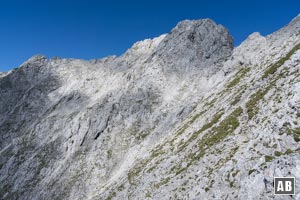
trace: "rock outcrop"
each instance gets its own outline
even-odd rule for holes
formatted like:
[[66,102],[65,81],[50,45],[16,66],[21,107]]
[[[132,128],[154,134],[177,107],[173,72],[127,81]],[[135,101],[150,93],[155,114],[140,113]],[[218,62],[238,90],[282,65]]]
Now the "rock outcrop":
[[[181,22],[168,34],[136,43],[122,55],[87,61],[75,59],[48,58],[38,55],[31,58],[18,68],[0,75],[0,199],[173,199],[258,199],[275,198],[272,189],[273,176],[294,176],[300,182],[300,129],[298,121],[300,117],[300,20],[297,16],[289,24],[273,34],[266,36],[255,33],[249,36],[240,46],[233,48],[233,39],[225,28],[208,19]],[[296,199],[300,198],[299,188],[296,184]],[[292,197],[286,196],[281,199],[288,199]]]

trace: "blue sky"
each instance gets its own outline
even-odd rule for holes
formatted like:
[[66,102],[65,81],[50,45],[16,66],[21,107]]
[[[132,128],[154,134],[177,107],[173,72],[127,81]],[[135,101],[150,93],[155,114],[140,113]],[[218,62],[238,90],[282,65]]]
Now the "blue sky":
[[101,58],[110,55],[120,55],[136,41],[157,36],[170,31],[180,20],[191,19],[210,18],[228,28],[233,36],[237,45],[253,32],[257,31],[264,35],[271,33],[285,25],[300,12],[300,0],[294,0],[206,0],[165,1],[161,0],[129,0],[125,1],[117,0],[98,1],[94,0],[46,0],[42,1],[30,0],[2,0],[0,6],[0,71],[6,71],[19,65],[33,55],[42,54],[50,58],[54,56],[88,59]]

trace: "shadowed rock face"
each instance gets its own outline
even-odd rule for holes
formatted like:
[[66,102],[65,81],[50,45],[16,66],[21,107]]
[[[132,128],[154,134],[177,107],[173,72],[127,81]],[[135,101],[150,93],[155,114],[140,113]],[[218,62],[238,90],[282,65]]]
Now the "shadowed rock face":
[[59,81],[47,66],[48,63],[45,57],[39,56],[35,56],[21,66],[0,79],[0,134],[1,136],[0,147],[4,148],[7,144],[11,143],[13,138],[21,136],[30,130],[26,129],[33,124],[47,109],[48,100],[47,95],[53,90],[59,87]]
[[[272,176],[296,176],[296,183],[300,181],[299,131],[300,103],[300,52],[299,18],[294,18],[291,23],[273,34],[264,37],[258,33],[251,34],[239,47],[233,49],[233,39],[224,27],[216,24],[210,19],[181,21],[170,33],[155,38],[137,42],[120,57],[111,56],[103,59],[87,61],[74,59],[48,58],[38,55],[23,63],[19,68],[0,75],[0,199],[148,199],[247,199],[272,198]],[[269,180],[265,186],[263,179]]]

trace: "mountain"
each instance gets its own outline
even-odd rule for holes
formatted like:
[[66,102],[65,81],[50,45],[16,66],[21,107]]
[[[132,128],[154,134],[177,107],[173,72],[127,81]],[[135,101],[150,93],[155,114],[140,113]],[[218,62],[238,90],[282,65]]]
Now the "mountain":
[[41,55],[35,55],[16,69],[0,74],[0,199],[25,199],[31,200],[52,199],[227,199],[300,199],[299,185],[296,184],[296,195],[292,197],[288,196],[273,196],[273,176],[292,176],[296,178],[296,183],[300,182],[300,26],[300,17],[295,17],[290,23],[281,29],[267,36],[253,33],[239,47],[233,48],[233,39],[227,29],[209,19],[181,21],[168,33],[153,39],[148,39],[136,43],[121,56],[111,56],[101,59],[87,61],[75,59],[47,58]]

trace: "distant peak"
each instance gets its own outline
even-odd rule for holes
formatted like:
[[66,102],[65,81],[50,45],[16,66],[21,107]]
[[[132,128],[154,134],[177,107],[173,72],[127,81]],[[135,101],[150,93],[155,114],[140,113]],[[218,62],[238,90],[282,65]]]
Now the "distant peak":
[[26,65],[32,63],[40,63],[45,61],[46,59],[47,61],[47,57],[43,55],[37,54],[33,56],[23,63],[21,66]]
[[263,37],[259,32],[255,32],[251,34],[248,36],[248,39],[253,39]]
[[34,62],[43,60],[47,59],[46,56],[38,54],[37,54],[33,56],[26,61],[29,62]]

